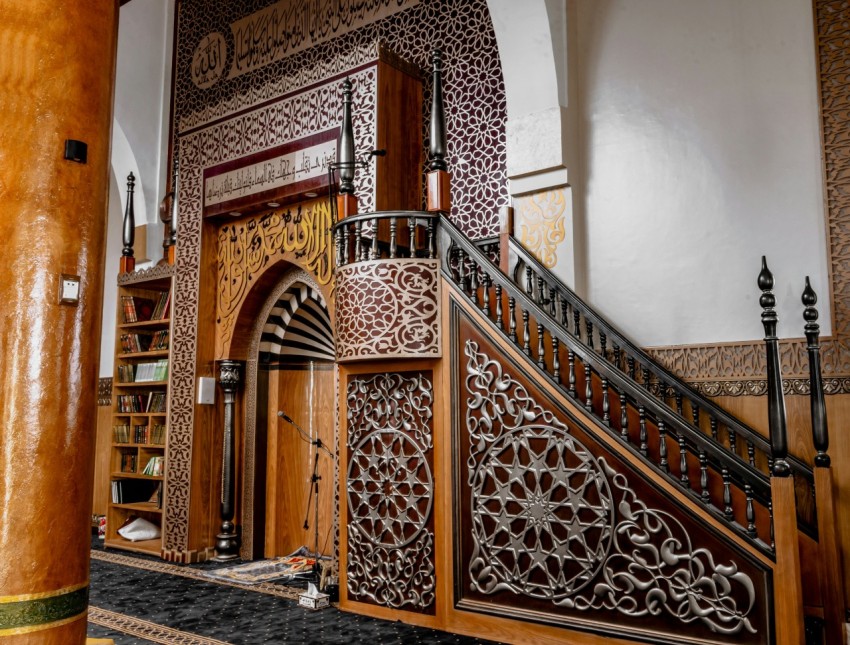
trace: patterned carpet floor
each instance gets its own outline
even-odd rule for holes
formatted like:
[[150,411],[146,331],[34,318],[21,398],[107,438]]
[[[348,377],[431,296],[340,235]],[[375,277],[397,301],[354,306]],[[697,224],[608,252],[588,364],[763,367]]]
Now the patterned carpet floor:
[[266,583],[250,586],[210,579],[203,576],[203,571],[224,565],[212,563],[184,566],[113,550],[104,551],[96,539],[92,540],[91,585],[88,636],[113,639],[117,645],[146,645],[152,643],[167,645],[255,645],[267,643],[340,643],[370,643],[374,645],[446,644],[469,645],[490,642],[481,640],[343,612],[331,607],[314,613],[297,605],[297,595],[302,590],[280,584]]

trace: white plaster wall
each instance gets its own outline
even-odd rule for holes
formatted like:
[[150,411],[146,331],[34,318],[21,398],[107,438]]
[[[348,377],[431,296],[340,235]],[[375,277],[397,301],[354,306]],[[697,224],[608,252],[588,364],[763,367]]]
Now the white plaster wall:
[[[158,217],[158,206],[165,193],[169,108],[171,77],[171,37],[174,7],[173,0],[145,0],[125,4],[120,10],[114,117],[123,131],[138,166],[136,193],[144,202],[136,201],[136,224],[149,226],[148,249],[154,261],[161,259],[162,225]],[[115,168],[119,183],[123,186],[129,169]]]
[[577,7],[577,52],[578,88],[581,174],[587,231],[587,279],[590,302],[632,338],[645,346],[732,341],[763,338],[756,280],[764,253],[776,278],[781,337],[802,336],[801,294],[806,274],[820,296],[822,331],[829,334],[828,284],[811,2],[800,0],[579,0]]
[[[170,97],[174,0],[138,0],[120,7],[112,151],[112,174],[110,186],[101,347],[100,377],[111,377],[113,373],[114,335],[116,308],[118,261],[122,247],[122,223],[126,197],[126,177],[131,170],[136,177],[134,208],[137,226],[147,225],[147,248],[150,259],[155,262],[161,258],[163,227],[158,216],[158,207],[166,188],[169,105]],[[138,263],[137,268],[148,266]]]
[[122,190],[114,172],[110,172],[106,250],[105,273],[103,300],[103,323],[101,335],[100,368],[99,375],[101,377],[113,377],[115,331],[115,325],[117,310],[117,279],[120,255],[123,246],[121,233],[123,221],[123,212],[121,196]]

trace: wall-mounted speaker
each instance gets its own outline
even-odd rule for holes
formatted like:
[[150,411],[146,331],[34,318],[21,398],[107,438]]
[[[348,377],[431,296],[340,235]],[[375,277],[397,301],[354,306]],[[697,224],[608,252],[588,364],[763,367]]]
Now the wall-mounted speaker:
[[65,141],[65,146],[64,159],[84,164],[87,162],[87,144],[81,141],[69,139]]

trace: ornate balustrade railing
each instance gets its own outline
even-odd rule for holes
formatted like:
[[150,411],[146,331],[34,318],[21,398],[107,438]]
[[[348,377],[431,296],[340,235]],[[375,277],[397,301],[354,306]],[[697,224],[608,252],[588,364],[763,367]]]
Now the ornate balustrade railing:
[[[610,433],[691,498],[763,552],[773,555],[773,529],[770,482],[767,472],[770,447],[765,439],[678,380],[613,328],[520,249],[515,249],[525,285],[521,286],[496,266],[498,246],[492,239],[474,243],[439,214],[417,211],[392,211],[348,216],[333,227],[338,266],[369,260],[407,258],[440,259],[444,276],[489,320],[502,337],[515,345],[549,382],[574,399]],[[794,459],[795,475],[804,482],[811,481],[811,469]],[[810,521],[801,526],[814,533]]]
[[[550,320],[556,322],[584,346],[670,409],[684,423],[708,436],[734,459],[743,462],[769,477],[772,467],[770,442],[756,431],[735,418],[652,359],[649,355],[590,308],[580,297],[558,280],[515,240],[509,242],[509,272],[530,298],[547,313]],[[788,457],[798,493],[797,507],[800,527],[812,536],[816,535],[816,519],[813,498],[813,473],[810,467],[795,457]]]
[[375,259],[420,258],[436,258],[436,227],[440,214],[421,211],[384,211],[362,213],[346,217],[334,226],[334,238],[337,266]]
[[444,219],[438,234],[443,273],[493,324],[499,332],[529,358],[547,380],[574,399],[635,454],[641,456],[670,481],[761,550],[773,554],[770,479],[746,460],[735,458],[727,448],[689,423],[635,379],[630,378],[613,363],[585,344],[552,317],[546,309],[491,262],[478,247]]

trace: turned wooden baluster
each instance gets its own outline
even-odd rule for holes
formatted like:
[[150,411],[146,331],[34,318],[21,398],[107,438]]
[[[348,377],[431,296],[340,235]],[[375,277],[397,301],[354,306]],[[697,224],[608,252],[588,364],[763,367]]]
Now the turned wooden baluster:
[[559,346],[559,339],[553,335],[551,339],[552,341],[553,363],[552,361],[553,369],[553,377],[556,382],[560,384],[560,369]]
[[491,317],[490,298],[490,278],[489,274],[485,272],[482,277],[483,296],[482,309],[488,319]]
[[397,218],[397,216],[390,217],[390,251],[389,259],[396,259],[397,255]]
[[586,319],[586,330],[587,336],[586,343],[588,347],[592,350],[594,350],[594,326],[591,320]]
[[749,484],[745,484],[746,512],[746,517],[747,525],[746,530],[748,535],[753,538],[756,537],[755,516],[753,499],[752,486]]
[[495,299],[496,303],[495,307],[496,309],[496,324],[500,330],[504,331],[503,313],[502,296],[502,288],[500,284],[496,284],[494,290]]
[[584,366],[585,384],[585,407],[588,411],[592,411],[592,375],[590,363],[586,361]]
[[635,360],[632,356],[628,356],[627,361],[628,373],[629,377],[633,382],[636,381],[636,369]]
[[529,317],[529,313],[526,309],[521,312],[522,318],[523,340],[523,351],[527,356],[531,356],[530,340]]
[[576,338],[580,339],[581,330],[580,325],[580,317],[581,315],[579,310],[574,307],[573,310],[573,319],[574,325],[573,334]]
[[408,217],[409,243],[409,257],[414,259],[417,255],[416,244],[416,218],[411,216],[412,217]]
[[718,422],[715,417],[711,416],[710,419],[711,436],[716,442],[718,439]]
[[600,355],[605,358],[607,354],[607,337],[605,333],[600,329],[599,333],[600,351]]
[[621,369],[621,364],[620,360],[621,356],[621,347],[617,344],[613,344],[613,364],[618,368],[616,369]]
[[568,376],[569,394],[575,399],[577,395],[576,382],[575,357],[574,351],[568,350]]
[[606,377],[602,377],[601,381],[602,393],[603,397],[602,402],[603,422],[608,426],[610,426],[610,411],[609,388],[608,380]]
[[666,428],[664,420],[659,420],[657,426],[658,426],[659,442],[659,449],[660,467],[665,473],[669,473],[668,454],[666,440]]
[[545,369],[545,349],[544,344],[545,340],[544,333],[544,329],[543,324],[537,323],[538,346],[537,347],[537,364],[540,369]]
[[534,300],[533,289],[533,274],[531,266],[526,266],[525,270],[526,278],[526,293],[530,299]]
[[624,441],[628,442],[629,438],[628,416],[627,401],[626,394],[622,391],[619,396],[620,406],[620,436]]
[[371,250],[368,258],[373,260],[379,258],[378,237],[378,220],[374,219],[372,222],[372,233]]
[[678,442],[680,453],[680,483],[686,488],[690,488],[690,481],[688,473],[687,452],[686,439],[683,432],[678,432]]
[[343,238],[344,260],[344,264],[348,264],[350,261],[350,236],[349,227],[346,223],[343,226]]
[[723,484],[723,491],[724,513],[727,520],[732,521],[734,518],[734,510],[732,505],[731,484],[731,478],[728,468],[724,465],[721,469],[721,476]]
[[708,503],[710,500],[710,494],[708,488],[708,466],[706,453],[702,447],[699,451],[700,476],[701,498],[703,502]]
[[357,221],[355,225],[355,238],[354,236],[355,251],[354,256],[355,262],[361,261],[362,257],[362,221]]
[[429,218],[427,225],[427,235],[428,257],[430,259],[434,259],[436,256],[435,233],[435,226],[433,218]]
[[516,324],[515,305],[515,299],[512,295],[508,297],[509,313],[509,337],[514,344],[518,344],[518,337],[516,331],[517,322]]
[[642,455],[647,456],[647,428],[646,421],[645,408],[642,404],[638,409],[639,417],[639,448]]

